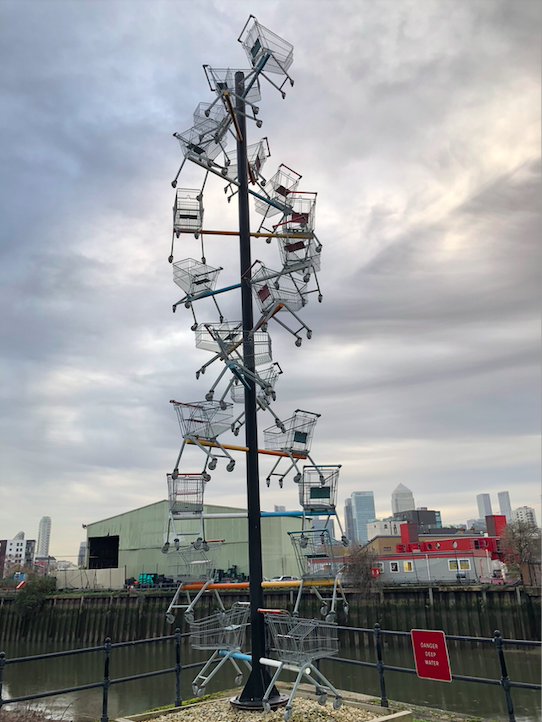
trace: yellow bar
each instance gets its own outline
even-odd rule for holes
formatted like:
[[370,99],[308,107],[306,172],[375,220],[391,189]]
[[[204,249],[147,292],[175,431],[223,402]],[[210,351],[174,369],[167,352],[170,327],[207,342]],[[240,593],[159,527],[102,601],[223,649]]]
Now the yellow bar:
[[[208,590],[219,589],[248,589],[250,583],[246,582],[223,582],[211,584],[207,587]],[[301,580],[292,580],[290,581],[266,581],[262,582],[262,588],[271,588],[282,587],[297,588],[301,585]],[[304,587],[321,586],[331,586],[335,584],[335,580],[312,580],[304,582]],[[182,585],[182,590],[197,590],[203,587],[205,583],[189,583]]]
[[[261,449],[258,449],[258,453],[260,454],[284,457],[289,457],[289,455],[285,452]],[[220,444],[223,448],[228,450],[246,452],[248,451],[248,447],[225,444]],[[203,446],[215,448],[220,448],[217,443],[198,439],[198,443]],[[291,456],[296,459],[307,459],[306,455],[296,453],[292,453]],[[195,442],[187,438],[186,443],[189,444],[195,444]]]

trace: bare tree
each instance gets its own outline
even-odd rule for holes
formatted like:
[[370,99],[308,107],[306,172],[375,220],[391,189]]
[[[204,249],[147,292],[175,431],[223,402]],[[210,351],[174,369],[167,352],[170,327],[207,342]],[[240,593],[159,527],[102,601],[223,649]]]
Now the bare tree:
[[356,551],[353,550],[345,566],[344,574],[346,584],[353,587],[364,596],[368,596],[376,591],[378,587],[378,576],[374,576],[373,570],[378,568],[378,557],[371,549],[359,549]]
[[541,555],[541,530],[534,524],[530,522],[518,520],[507,524],[501,538],[501,546],[504,554],[513,557],[514,562],[519,563],[540,561]]

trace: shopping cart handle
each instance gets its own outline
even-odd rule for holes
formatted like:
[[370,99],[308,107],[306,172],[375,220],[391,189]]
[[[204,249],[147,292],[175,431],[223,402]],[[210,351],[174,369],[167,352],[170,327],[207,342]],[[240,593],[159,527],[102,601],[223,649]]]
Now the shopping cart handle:
[[272,609],[258,608],[257,612],[261,613],[280,614],[289,614],[288,610],[276,609]]

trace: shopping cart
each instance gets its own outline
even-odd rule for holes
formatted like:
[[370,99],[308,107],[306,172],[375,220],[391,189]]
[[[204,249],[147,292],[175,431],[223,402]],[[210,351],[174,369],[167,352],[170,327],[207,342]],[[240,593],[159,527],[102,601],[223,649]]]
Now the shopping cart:
[[[275,215],[281,211],[286,214],[291,210],[290,196],[294,193],[298,186],[302,176],[282,163],[275,174],[269,179],[264,192],[264,197],[259,198],[255,198],[255,210],[264,216],[260,226],[261,230],[266,218]],[[273,205],[266,201],[266,197],[273,202]]]
[[175,200],[173,208],[173,227],[177,237],[184,232],[194,233],[195,237],[197,238],[202,227],[203,216],[204,212],[201,191],[198,189],[190,189],[176,188]]
[[182,534],[186,536],[195,536],[199,539],[203,539],[204,535],[203,520],[203,501],[205,485],[209,475],[196,473],[178,473],[167,474],[168,496],[169,507],[167,532],[165,542],[161,549],[164,554],[168,553],[170,546],[170,538],[173,533],[175,550],[179,550],[180,544],[179,540],[180,534],[177,529],[176,522],[198,521],[197,528],[192,531],[188,532],[184,523]]
[[[167,557],[168,575],[178,583],[178,587],[166,612],[166,620],[169,624],[173,624],[175,620],[173,610],[179,609],[184,610],[184,617],[187,622],[193,621],[194,617],[193,610],[196,604],[209,586],[214,580],[216,569],[216,556],[225,540],[215,540],[209,541],[199,538],[187,546],[180,546],[173,551],[168,552]],[[193,600],[190,594],[190,590],[182,588],[186,584],[200,586]],[[220,608],[225,609],[217,590],[213,590]],[[183,590],[186,596],[186,604],[178,603]]]
[[293,481],[299,483],[302,478],[302,473],[298,466],[298,458],[308,458],[313,466],[316,466],[309,453],[315,426],[320,414],[297,409],[293,416],[274,426],[264,429],[264,445],[267,450],[284,452],[291,463],[284,473],[275,472],[284,457],[279,457],[266,479],[267,486],[269,486],[273,476],[279,476],[279,486],[282,487],[284,478],[293,468],[297,471]]
[[[196,347],[202,349],[214,352],[214,356],[209,361],[202,365],[196,373],[196,378],[205,373],[208,367],[216,361],[234,358],[242,364],[244,363],[243,354],[243,342],[244,334],[242,321],[199,324],[196,330]],[[272,355],[271,338],[267,332],[257,331],[252,334],[254,345],[254,366],[258,366],[272,362]]]
[[[183,437],[183,442],[174,469],[172,476],[177,475],[180,461],[187,441],[199,447],[206,455],[205,465],[202,473],[206,481],[210,479],[206,469],[213,470],[217,467],[217,457],[228,458],[228,463],[225,470],[232,472],[235,466],[235,460],[216,438],[222,433],[231,428],[233,405],[210,401],[205,401],[190,403],[184,403],[171,400],[176,412]],[[202,441],[212,442],[212,446],[204,445]]]
[[199,327],[193,306],[193,302],[199,299],[211,296],[220,317],[222,317],[222,313],[215,299],[214,290],[222,267],[215,268],[191,258],[187,258],[173,264],[173,273],[174,281],[178,286],[184,290],[186,295],[173,305],[173,311],[175,312],[177,305],[184,304],[185,308],[191,309],[193,319],[193,324],[191,330],[195,331]]
[[[348,614],[348,604],[340,580],[340,575],[344,568],[345,563],[343,553],[345,543],[332,539],[328,528],[288,532],[292,543],[300,571],[301,580],[293,613],[297,616],[305,581],[316,582],[320,581],[333,582],[331,596],[324,597],[315,584],[310,587],[321,603],[320,613],[330,622],[335,621],[337,598],[340,594],[344,613]],[[330,589],[326,585],[323,589]]]
[[[293,62],[293,46],[289,43],[259,23],[254,15],[250,15],[238,39],[245,50],[248,58],[258,74],[264,76],[285,98],[285,93],[282,89],[287,80],[293,86],[294,82],[287,72]],[[279,86],[268,77],[268,73],[285,76],[282,82]]]
[[[244,642],[250,610],[250,603],[237,602],[229,609],[224,609],[204,618],[189,622],[191,636],[190,641],[192,648],[200,650],[213,650],[213,654],[199,673],[192,682],[192,690],[194,695],[200,697],[204,695],[207,684],[224,664],[229,661],[236,671],[235,684],[241,685],[243,677],[242,671],[233,655],[240,652]],[[207,674],[219,656],[222,657],[209,674]],[[250,662],[245,661],[246,666],[251,670]]]
[[[264,265],[261,261],[256,260],[250,268],[250,274],[245,274],[253,290],[254,296],[261,312],[261,316],[253,328],[267,330],[267,325],[270,320],[274,320],[296,338],[295,345],[299,347],[303,341],[299,333],[304,329],[309,340],[312,336],[312,331],[299,317],[296,312],[305,306],[307,302],[307,291],[306,284],[295,280],[291,274],[284,274],[280,271],[274,271]],[[276,315],[285,311],[289,312],[294,319],[301,325],[297,328],[291,328]]]
[[[299,482],[299,501],[304,513],[303,520],[303,530],[306,522],[305,513],[319,514],[336,515],[336,504],[338,480],[341,465],[319,465],[317,466],[304,466],[302,478]],[[347,540],[342,528],[338,515],[337,519],[341,532],[343,545],[347,545]]]
[[297,673],[283,716],[285,722],[290,720],[292,713],[292,701],[297,691],[299,684],[304,676],[312,684],[316,684],[316,694],[320,705],[326,704],[328,690],[334,695],[333,708],[338,709],[342,703],[342,696],[313,663],[316,660],[337,654],[339,650],[337,625],[312,619],[305,619],[291,616],[287,611],[281,610],[259,609],[264,615],[270,638],[270,648],[277,653],[278,660],[263,658],[259,659],[262,664],[277,668],[262,700],[264,712],[270,712],[271,708],[269,697],[276,681],[283,670]]
[[[257,183],[261,186],[265,185],[266,181],[261,172],[266,160],[270,155],[269,144],[266,136],[258,142],[247,146],[247,165],[249,180],[253,185]],[[234,150],[227,153],[227,159],[226,163],[228,168],[227,177],[231,182],[223,191],[227,194],[229,193],[227,199],[229,203],[238,191],[237,182],[237,151]]]
[[[278,378],[282,373],[282,369],[278,363],[273,363],[270,367],[257,370],[258,383],[256,383],[256,400],[257,410],[268,410],[274,418],[277,425],[282,425],[282,422],[274,412],[270,406],[270,402],[276,400],[276,394],[274,390],[275,385]],[[239,404],[244,403],[245,397],[245,385],[235,380],[230,389],[230,393],[232,401]],[[244,411],[232,422],[231,428],[236,437],[239,433],[240,429],[244,425],[245,417]]]

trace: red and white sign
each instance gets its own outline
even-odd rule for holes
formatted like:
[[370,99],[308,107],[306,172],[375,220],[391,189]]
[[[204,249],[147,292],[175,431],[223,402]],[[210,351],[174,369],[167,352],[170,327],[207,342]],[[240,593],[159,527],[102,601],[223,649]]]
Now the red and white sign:
[[380,576],[380,569],[376,567],[372,567],[370,571],[371,571],[371,577],[375,578]]
[[441,681],[452,682],[452,677],[449,658],[446,641],[445,633],[442,631],[412,629],[411,636],[416,670],[418,677],[423,678]]

